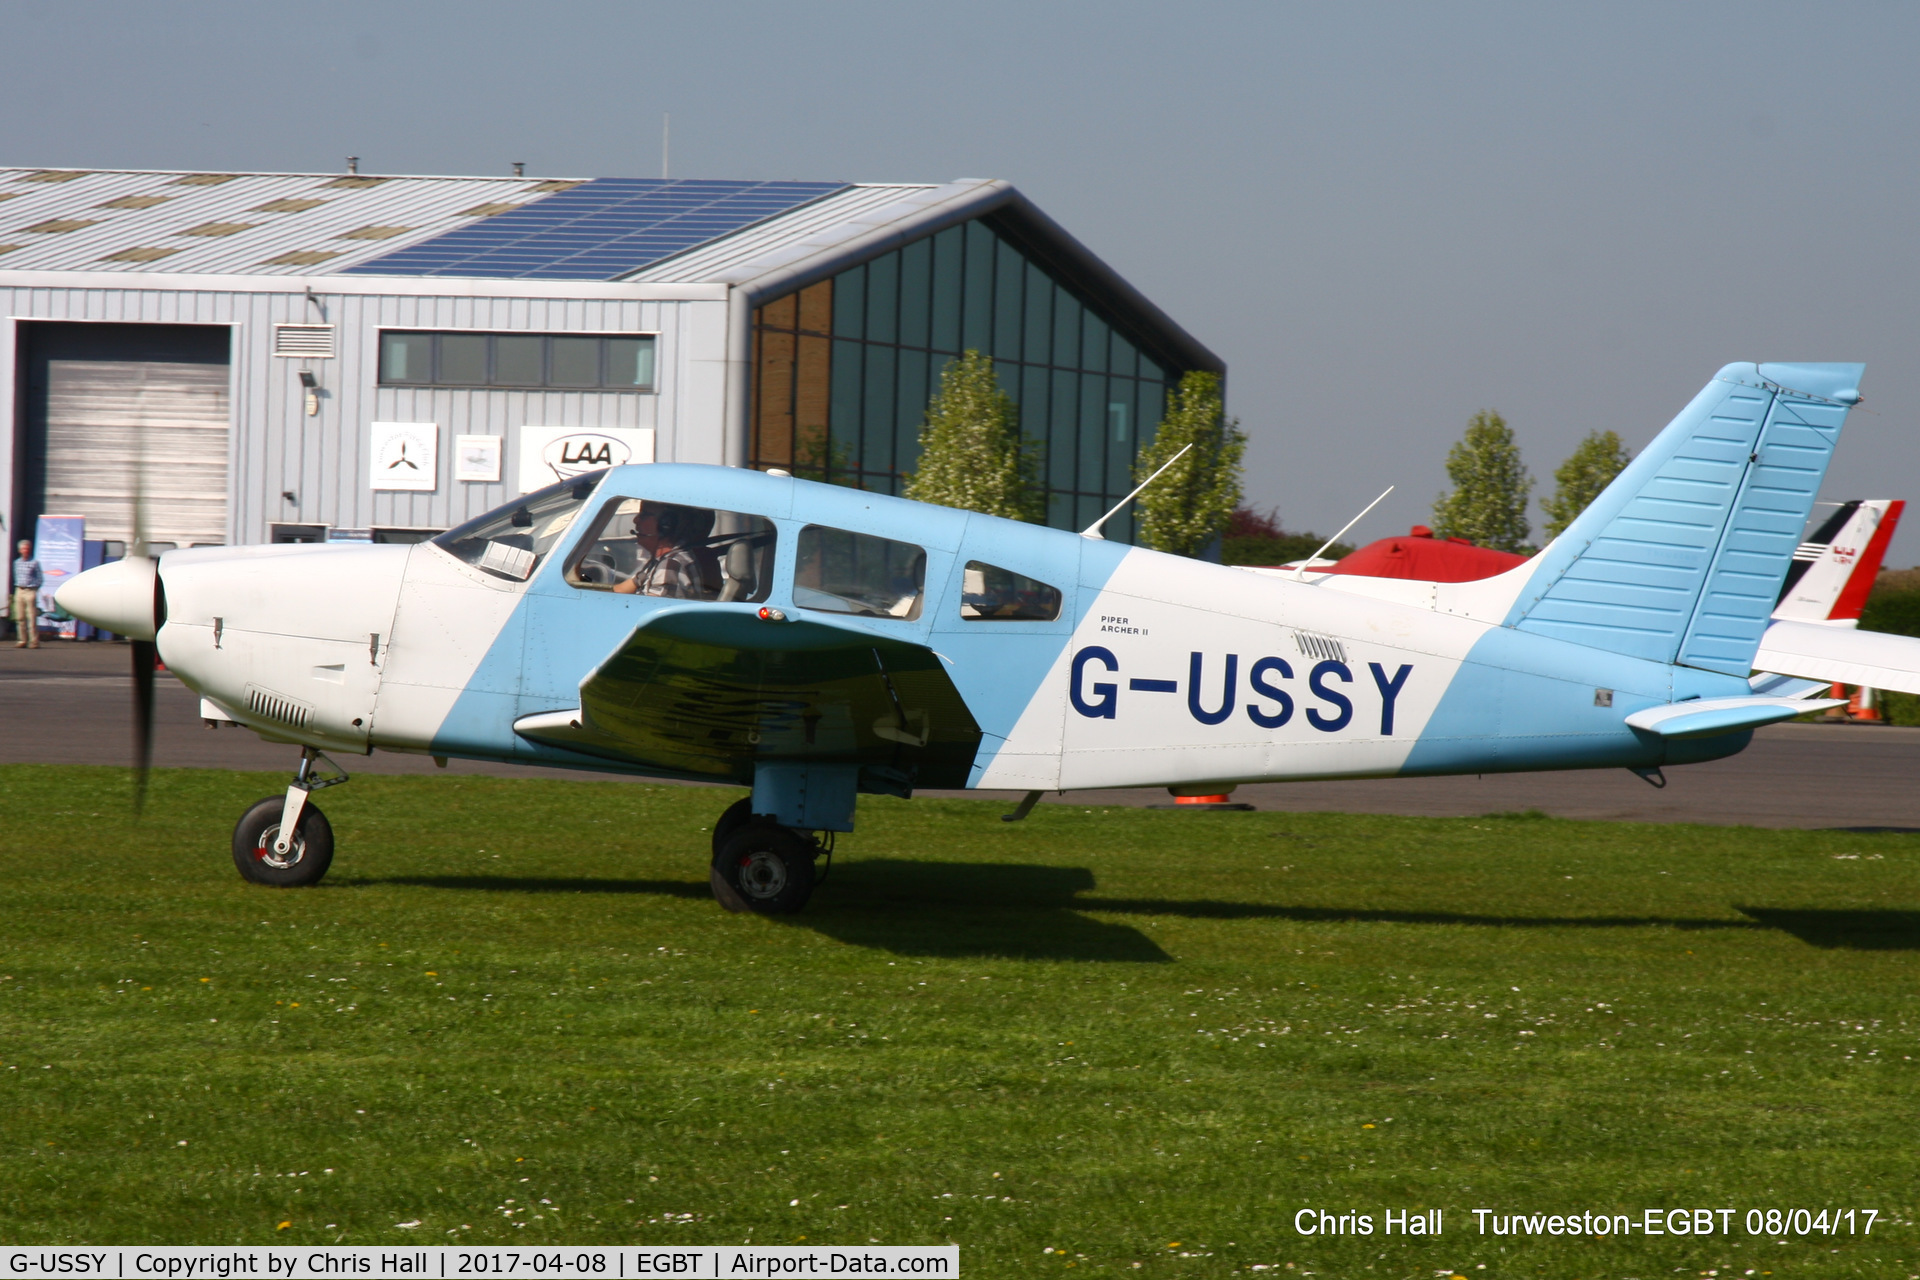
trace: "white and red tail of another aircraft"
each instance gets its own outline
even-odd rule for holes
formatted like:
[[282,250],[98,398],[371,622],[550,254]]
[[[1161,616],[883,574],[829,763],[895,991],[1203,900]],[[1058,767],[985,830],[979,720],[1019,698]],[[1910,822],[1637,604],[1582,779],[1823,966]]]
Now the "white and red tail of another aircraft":
[[1774,620],[1856,627],[1904,508],[1903,499],[1845,501],[1796,551],[1772,616]]

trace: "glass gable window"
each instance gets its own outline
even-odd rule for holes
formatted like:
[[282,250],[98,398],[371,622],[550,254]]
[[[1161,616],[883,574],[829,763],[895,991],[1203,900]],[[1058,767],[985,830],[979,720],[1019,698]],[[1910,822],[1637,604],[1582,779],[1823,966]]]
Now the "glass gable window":
[[924,591],[926,555],[920,546],[823,526],[804,526],[798,538],[793,602],[800,607],[820,611],[912,620],[919,617]]
[[439,386],[535,389],[651,390],[654,384],[655,338],[650,335],[604,335],[398,331],[384,331],[381,335],[379,378],[383,386]]
[[[1041,448],[1050,526],[1077,529],[1092,523],[1131,489],[1134,460],[1159,426],[1170,385],[1181,373],[1115,316],[1077,291],[987,218],[949,228],[760,307],[754,314],[750,465],[897,495],[918,463],[918,433],[944,367],[968,348],[991,355],[1001,386],[1019,407],[1023,432]],[[1132,539],[1131,509],[1108,525],[1109,537]]]

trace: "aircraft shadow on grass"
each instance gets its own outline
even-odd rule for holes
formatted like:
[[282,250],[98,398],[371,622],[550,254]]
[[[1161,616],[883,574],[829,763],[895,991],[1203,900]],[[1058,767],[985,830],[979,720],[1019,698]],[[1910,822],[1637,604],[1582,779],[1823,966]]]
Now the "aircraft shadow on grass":
[[[1690,932],[1781,931],[1822,949],[1920,950],[1920,910],[1736,907],[1747,919],[1658,916],[1535,916],[1439,911],[1368,909],[1154,898],[1109,898],[1092,895],[1097,883],[1091,869],[1020,864],[949,863],[870,858],[833,866],[827,887],[802,914],[774,919],[848,943],[912,956],[973,956],[1165,964],[1173,959],[1141,930],[1087,914],[1218,920],[1282,920],[1304,923],[1373,923],[1521,928],[1628,929],[1661,927]],[[463,875],[384,878],[370,883],[498,892],[642,895],[705,900],[711,891],[704,881]]]
[[[1142,932],[1130,926],[1099,921],[1082,914],[1082,894],[1094,888],[1095,878],[1089,869],[1015,864],[967,864],[874,859],[838,863],[829,870],[828,885],[801,914],[772,918],[786,926],[809,929],[848,944],[912,956],[997,957],[1118,963],[1170,963],[1173,958]],[[712,897],[706,881],[590,879],[466,875],[394,877],[359,882],[444,889],[531,893],[636,894],[696,899]]]
[[1920,950],[1920,911],[1891,909],[1842,909],[1741,907],[1737,908],[1764,927],[1784,931],[1809,944],[1826,949],[1875,950]]

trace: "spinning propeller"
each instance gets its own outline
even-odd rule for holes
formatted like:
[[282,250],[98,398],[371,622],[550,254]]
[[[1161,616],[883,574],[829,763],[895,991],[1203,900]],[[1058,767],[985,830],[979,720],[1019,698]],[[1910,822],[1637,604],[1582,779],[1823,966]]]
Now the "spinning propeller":
[[137,813],[144,805],[151,761],[154,714],[154,676],[158,660],[155,639],[164,614],[157,564],[149,550],[143,462],[136,461],[132,536],[124,559],[86,571],[68,580],[56,591],[56,603],[69,614],[130,640],[134,700],[133,735],[134,806]]

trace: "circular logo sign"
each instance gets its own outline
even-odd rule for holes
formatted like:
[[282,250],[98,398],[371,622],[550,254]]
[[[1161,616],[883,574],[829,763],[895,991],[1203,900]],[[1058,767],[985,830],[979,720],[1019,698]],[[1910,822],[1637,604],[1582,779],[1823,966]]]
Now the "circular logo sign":
[[562,481],[587,472],[628,463],[633,451],[627,442],[607,434],[584,431],[561,436],[547,443],[541,453],[542,465],[551,472],[556,481]]

